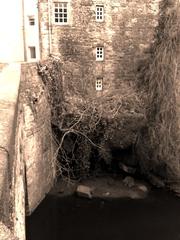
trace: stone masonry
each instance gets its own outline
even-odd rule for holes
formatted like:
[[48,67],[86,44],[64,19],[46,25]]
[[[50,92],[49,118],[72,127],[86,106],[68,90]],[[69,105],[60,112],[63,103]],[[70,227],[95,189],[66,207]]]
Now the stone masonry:
[[[159,5],[160,0],[83,0],[67,0],[62,2],[67,2],[68,6],[68,23],[63,25],[55,23],[54,19],[53,0],[41,0],[39,4],[40,29],[42,57],[45,60],[49,54],[59,56],[64,64],[64,81],[68,83],[71,79],[75,83],[82,93],[87,91],[96,94],[95,87],[96,78],[103,78],[103,94],[112,89],[121,89],[121,82],[133,82],[135,77],[134,74],[138,61],[148,57],[148,49],[153,40],[154,30],[157,24]],[[96,5],[104,5],[104,22],[96,22]],[[104,61],[96,62],[96,47],[104,46]],[[59,0],[54,1],[59,2]]]
[[25,162],[26,174],[26,179],[28,200],[26,208],[28,215],[32,212],[42,200],[49,191],[52,186],[54,182],[56,172],[55,165],[54,150],[55,152],[54,144],[51,127],[51,112],[50,107],[48,101],[47,93],[43,84],[39,76],[38,76],[36,64],[30,63],[22,65],[22,71],[20,91],[20,95],[21,111],[19,115],[20,120],[23,119],[23,122],[21,123],[22,133],[19,137],[21,142],[21,155]]

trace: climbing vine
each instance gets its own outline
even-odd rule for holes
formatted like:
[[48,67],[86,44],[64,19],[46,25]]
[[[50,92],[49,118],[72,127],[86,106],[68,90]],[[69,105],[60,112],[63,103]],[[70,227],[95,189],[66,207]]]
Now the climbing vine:
[[165,0],[160,4],[159,23],[156,29],[155,40],[150,49],[151,55],[147,62],[141,66],[139,74],[140,87],[144,89],[144,95],[147,96],[146,101],[146,114],[148,122],[145,128],[142,129],[138,139],[137,150],[141,163],[142,171],[148,174],[152,172],[161,176],[170,186],[173,181],[178,182],[180,177],[179,159],[179,153],[180,147],[179,140],[178,109],[178,97],[176,93],[176,90],[178,86],[178,64],[180,53],[179,49],[180,43],[180,10],[179,1]]
[[[39,73],[49,93],[49,100],[52,110],[52,125],[54,129],[55,137],[58,143],[58,171],[60,175],[65,175],[69,177],[84,177],[89,176],[91,164],[91,158],[96,158],[97,162],[103,159],[107,165],[112,161],[111,147],[115,146],[116,147],[125,148],[135,142],[138,129],[140,129],[145,123],[145,119],[143,109],[143,105],[140,97],[132,87],[126,83],[121,83],[121,95],[118,90],[111,90],[106,94],[100,97],[89,95],[84,96],[78,89],[70,88],[68,89],[66,84],[63,80],[63,65],[60,60],[52,57],[48,61],[42,62],[38,65]],[[68,85],[73,85],[73,78],[72,83]]]

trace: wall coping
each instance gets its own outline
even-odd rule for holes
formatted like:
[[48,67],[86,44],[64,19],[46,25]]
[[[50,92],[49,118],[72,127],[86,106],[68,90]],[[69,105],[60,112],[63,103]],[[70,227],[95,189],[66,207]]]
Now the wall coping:
[[[4,203],[4,206],[1,206],[4,215],[8,215],[7,208],[7,202],[2,200],[7,198],[7,194],[9,194],[7,190],[9,184],[8,184],[10,173],[9,174],[10,161],[13,157],[14,147],[15,136],[15,132],[17,113],[17,104],[18,100],[19,90],[21,71],[21,65],[17,63],[12,63],[3,68],[0,74],[0,202]],[[0,233],[1,236],[1,230]]]
[[9,145],[11,141],[11,137],[14,130],[15,132],[14,126],[14,122],[16,111],[17,102],[19,91],[20,80],[21,72],[21,65],[18,63],[12,63],[5,67],[0,74],[0,137],[0,146],[9,149]]

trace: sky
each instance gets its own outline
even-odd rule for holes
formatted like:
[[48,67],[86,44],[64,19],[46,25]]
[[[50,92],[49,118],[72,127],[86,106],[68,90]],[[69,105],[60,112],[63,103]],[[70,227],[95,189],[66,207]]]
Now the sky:
[[9,0],[11,1],[0,0],[0,62],[6,62],[12,61],[15,59],[20,60],[23,56],[23,41],[22,28],[23,24],[22,17],[22,1],[20,0]]

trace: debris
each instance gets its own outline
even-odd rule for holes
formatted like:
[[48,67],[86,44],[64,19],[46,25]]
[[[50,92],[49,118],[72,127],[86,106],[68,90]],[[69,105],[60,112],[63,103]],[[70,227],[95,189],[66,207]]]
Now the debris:
[[131,193],[130,191],[129,197],[132,199],[139,199],[139,194],[137,192],[133,191]]
[[106,197],[110,196],[110,192],[105,192],[103,195]]
[[149,174],[148,177],[150,181],[152,184],[153,185],[158,188],[164,188],[165,186],[165,184],[161,178],[156,176],[152,174]]
[[115,183],[114,179],[110,178],[107,180],[107,184],[110,186],[113,186]]
[[131,188],[131,187],[135,186],[135,181],[133,177],[128,176],[124,178],[123,181],[124,185]]
[[149,192],[148,191],[148,188],[144,185],[140,184],[137,186],[138,189],[145,193]]
[[179,182],[173,182],[175,183],[171,183],[170,186],[170,190],[172,190],[176,195],[176,196],[180,197],[180,186]]
[[92,188],[89,187],[84,185],[79,185],[77,188],[76,192],[78,196],[87,198],[92,199]]
[[134,174],[136,172],[136,168],[132,167],[130,167],[120,162],[119,161],[119,165],[118,163],[120,169],[129,174]]

